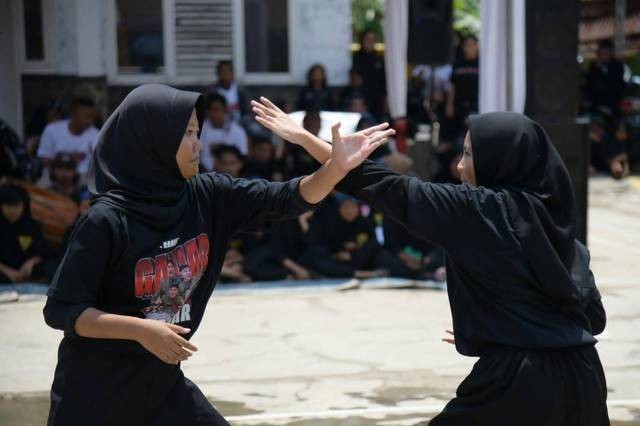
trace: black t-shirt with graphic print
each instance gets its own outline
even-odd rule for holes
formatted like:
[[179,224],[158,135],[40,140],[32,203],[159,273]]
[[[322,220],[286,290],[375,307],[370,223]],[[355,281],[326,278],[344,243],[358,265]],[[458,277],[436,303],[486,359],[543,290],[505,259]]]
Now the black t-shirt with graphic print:
[[98,202],[78,221],[61,264],[51,284],[44,312],[45,320],[51,327],[64,330],[67,338],[104,349],[138,353],[147,351],[136,342],[125,340],[91,339],[78,336],[75,331],[76,318],[89,306],[111,313],[159,320],[177,324],[192,329],[187,339],[197,330],[207,303],[218,278],[229,240],[235,233],[244,229],[255,229],[265,225],[270,221],[293,218],[313,207],[302,199],[298,189],[300,177],[284,183],[255,180],[234,179],[224,174],[208,173],[199,175],[189,180],[189,207],[178,224],[164,232],[154,230],[119,210]]

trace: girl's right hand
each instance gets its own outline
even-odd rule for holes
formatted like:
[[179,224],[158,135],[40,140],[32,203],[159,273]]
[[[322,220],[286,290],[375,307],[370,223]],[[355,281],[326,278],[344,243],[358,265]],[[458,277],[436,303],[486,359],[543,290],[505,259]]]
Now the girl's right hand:
[[167,364],[172,364],[176,365],[183,361],[187,360],[193,353],[199,349],[178,334],[189,334],[189,329],[176,325],[154,320],[145,319],[143,320],[138,341],[143,347]]

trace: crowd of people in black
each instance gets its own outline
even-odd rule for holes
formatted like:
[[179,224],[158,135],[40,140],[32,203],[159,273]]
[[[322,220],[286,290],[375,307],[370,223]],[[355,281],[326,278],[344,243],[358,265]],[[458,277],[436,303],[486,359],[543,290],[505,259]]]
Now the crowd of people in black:
[[[414,237],[403,228],[355,199],[335,193],[315,211],[267,230],[239,235],[232,241],[222,272],[222,280],[235,282],[332,277],[362,278],[390,276],[421,280],[444,280],[444,254],[425,241]],[[55,101],[43,106],[28,124],[24,142],[0,120],[0,172],[2,183],[0,190],[0,282],[48,281],[55,270],[56,260],[63,254],[65,237],[49,248],[41,226],[31,215],[29,194],[37,187],[67,199],[79,215],[90,206],[86,178],[100,131],[95,125],[98,114],[94,101],[86,97],[75,97],[66,107]],[[318,165],[302,148],[276,139],[252,119],[247,92],[236,82],[232,62],[220,61],[217,66],[217,82],[204,88],[206,116],[201,132],[201,171],[227,173],[234,177],[280,181],[312,172]],[[468,116],[478,111],[479,46],[475,35],[455,35],[453,62],[442,66],[414,65],[409,86],[408,118],[411,123],[439,123],[439,141],[436,148],[437,164],[431,179],[438,182],[460,183],[456,165],[460,160]],[[375,50],[376,33],[367,29],[360,37],[360,49],[354,53],[347,86],[340,90],[331,86],[324,65],[314,64],[308,71],[306,84],[293,102],[279,101],[281,108],[288,112],[295,110],[305,111],[303,126],[317,136],[322,126],[321,111],[348,111],[360,114],[359,130],[389,119],[386,98],[384,57]],[[591,114],[590,135],[593,168],[620,177],[640,168],[640,133],[625,122],[623,63],[614,57],[610,43],[601,43],[597,58],[586,75],[584,87],[584,109]],[[400,173],[412,173],[412,160],[406,153],[398,152],[393,141],[372,154],[372,160],[383,162]],[[72,225],[66,226],[66,238]]]

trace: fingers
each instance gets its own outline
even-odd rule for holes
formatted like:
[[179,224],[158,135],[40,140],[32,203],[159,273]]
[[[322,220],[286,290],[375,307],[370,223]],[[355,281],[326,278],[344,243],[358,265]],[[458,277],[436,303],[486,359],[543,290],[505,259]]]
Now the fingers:
[[170,324],[166,323],[167,327],[171,329],[173,331],[179,334],[186,334],[190,332],[190,329],[176,325],[177,324]]
[[187,340],[179,336],[176,336],[176,343],[182,347],[194,352],[198,351],[197,347]]
[[331,127],[332,135],[332,142],[334,143],[339,142],[341,138],[339,130],[342,123],[338,122]]
[[451,330],[445,330],[446,333],[452,335],[454,335],[454,332]]
[[280,109],[267,98],[262,96],[260,99],[262,102],[270,108],[280,111]]
[[455,344],[455,340],[454,339],[442,338],[444,339],[440,339],[444,342],[451,344]]
[[389,124],[390,123],[386,122],[366,129],[361,132],[365,135],[368,136],[378,131],[386,129],[389,125]]

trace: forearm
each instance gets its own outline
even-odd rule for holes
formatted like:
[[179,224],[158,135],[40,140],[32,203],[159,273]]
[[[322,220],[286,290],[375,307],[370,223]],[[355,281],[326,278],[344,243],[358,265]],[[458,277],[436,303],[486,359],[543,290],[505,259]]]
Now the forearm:
[[121,339],[138,341],[140,337],[144,324],[144,319],[129,316],[112,314],[93,308],[86,308],[77,319],[75,325],[75,331],[79,336],[91,338],[110,339]]
[[308,132],[304,131],[296,141],[304,149],[317,161],[322,164],[326,163],[331,157],[332,149],[332,145]]
[[326,161],[316,172],[309,176],[304,177],[300,182],[299,189],[301,197],[309,204],[317,204],[333,191],[334,187],[345,177],[346,173],[341,170],[330,161]]

